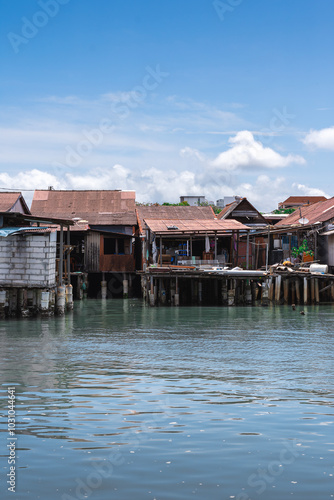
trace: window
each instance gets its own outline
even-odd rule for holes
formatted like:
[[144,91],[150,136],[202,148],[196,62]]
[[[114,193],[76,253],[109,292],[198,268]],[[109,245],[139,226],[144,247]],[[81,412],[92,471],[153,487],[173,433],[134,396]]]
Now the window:
[[117,253],[120,254],[124,254],[125,252],[124,244],[124,240],[122,239],[118,239],[117,242],[118,250],[117,248]]
[[109,255],[116,254],[116,239],[114,238],[105,237],[104,240],[104,253],[105,255]]
[[124,239],[113,238],[109,237],[104,237],[104,255],[110,255],[125,254],[125,244]]

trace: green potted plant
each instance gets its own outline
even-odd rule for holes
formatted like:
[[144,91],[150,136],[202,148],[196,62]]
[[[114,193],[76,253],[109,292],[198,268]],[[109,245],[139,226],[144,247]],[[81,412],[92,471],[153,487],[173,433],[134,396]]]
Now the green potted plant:
[[314,255],[313,251],[308,248],[308,244],[306,239],[304,239],[301,245],[299,248],[295,247],[293,247],[291,253],[292,257],[302,259],[303,262],[307,262],[315,260],[314,259]]

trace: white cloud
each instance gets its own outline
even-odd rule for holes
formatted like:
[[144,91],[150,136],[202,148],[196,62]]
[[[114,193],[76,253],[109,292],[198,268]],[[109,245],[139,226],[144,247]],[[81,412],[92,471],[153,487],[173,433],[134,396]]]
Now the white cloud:
[[20,172],[12,176],[7,173],[0,173],[0,183],[2,188],[14,190],[24,190],[42,189],[52,185],[55,189],[64,189],[67,183],[62,179],[57,178],[56,176],[47,172],[38,170],[39,169],[35,169],[28,171]]
[[316,130],[312,130],[307,134],[303,140],[304,144],[310,147],[317,149],[321,149],[334,150],[334,125],[333,127]]
[[292,186],[296,191],[296,188],[301,195],[318,196],[324,196],[330,199],[330,195],[320,189],[312,187],[312,188],[307,186],[303,184],[295,183],[293,183]]
[[253,134],[249,131],[245,130],[237,133],[235,137],[231,137],[228,142],[232,146],[228,150],[221,153],[211,164],[219,169],[231,171],[238,169],[253,169],[260,168],[269,169],[289,166],[291,163],[304,164],[305,160],[301,156],[295,155],[291,155],[283,156],[272,149],[268,147],[264,147],[262,143],[255,140]]
[[180,156],[184,158],[196,159],[202,162],[205,160],[205,156],[200,152],[196,149],[188,147],[186,147],[180,150]]
[[0,184],[2,188],[22,190],[28,204],[32,198],[32,190],[36,188],[47,189],[50,185],[57,189],[120,189],[136,191],[136,199],[140,202],[178,202],[181,195],[205,195],[207,199],[216,200],[225,196],[240,195],[248,198],[255,207],[263,211],[270,211],[277,207],[277,203],[292,194],[327,195],[322,190],[315,188],[310,188],[302,184],[291,184],[283,177],[272,178],[267,175],[260,175],[253,181],[241,182],[236,178],[228,175],[219,177],[210,174],[203,169],[198,172],[188,170],[178,171],[172,169],[150,168],[142,170],[130,170],[119,163],[109,168],[97,168],[86,173],[64,172],[62,176],[35,169],[15,174],[0,174]]

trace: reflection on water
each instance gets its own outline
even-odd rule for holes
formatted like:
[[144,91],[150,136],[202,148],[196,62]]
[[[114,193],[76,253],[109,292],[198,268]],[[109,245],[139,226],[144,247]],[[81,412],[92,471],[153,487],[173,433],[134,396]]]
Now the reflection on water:
[[[44,499],[95,498],[100,500],[157,499],[245,499],[255,498],[280,500],[291,496],[298,499],[326,499],[334,497],[333,370],[333,307],[308,307],[304,317],[288,308],[147,308],[140,300],[92,301],[76,303],[74,312],[61,318],[0,322],[1,377],[4,415],[7,385],[16,384],[19,469],[17,486],[18,498]],[[6,474],[7,420],[1,418],[3,470]]]

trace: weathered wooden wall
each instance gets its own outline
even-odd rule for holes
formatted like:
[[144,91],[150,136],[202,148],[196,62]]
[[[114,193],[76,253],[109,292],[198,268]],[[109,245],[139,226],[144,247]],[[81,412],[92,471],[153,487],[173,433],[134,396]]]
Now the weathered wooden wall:
[[328,238],[328,265],[333,266],[334,266],[334,235],[329,235]]
[[135,261],[133,255],[100,255],[100,263],[99,272],[135,272]]
[[100,232],[87,232],[85,240],[85,260],[84,258],[85,266],[85,272],[100,272]]

